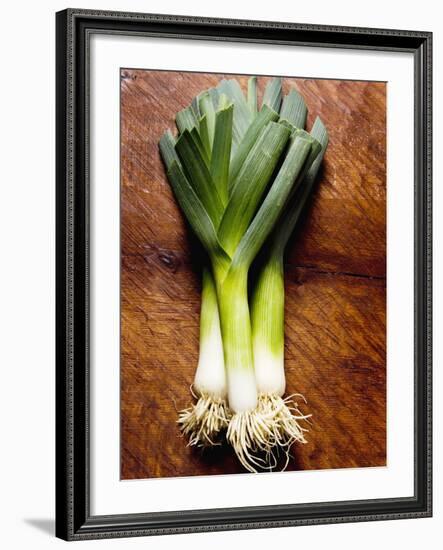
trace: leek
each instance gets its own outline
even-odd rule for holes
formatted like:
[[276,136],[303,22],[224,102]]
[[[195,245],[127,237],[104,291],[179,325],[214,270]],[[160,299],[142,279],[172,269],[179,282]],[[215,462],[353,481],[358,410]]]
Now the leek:
[[259,390],[257,386],[254,365],[251,328],[247,292],[247,279],[249,267],[275,224],[299,174],[308,161],[311,143],[300,136],[292,145],[267,196],[237,247],[219,297],[219,303],[228,382],[229,404],[234,414],[228,426],[227,437],[246,469],[254,472],[256,466],[264,467],[252,453],[256,449],[268,452],[275,444],[273,421],[274,412],[263,414],[258,406]]
[[[189,444],[204,447],[220,444],[219,436],[227,427],[230,415],[226,400],[227,390],[226,374],[224,366],[223,352],[218,307],[214,283],[211,270],[205,267],[203,271],[200,323],[200,344],[198,365],[191,391],[197,400],[195,404],[179,413],[178,423],[182,431],[189,439]],[[216,232],[213,222],[204,207],[195,190],[186,177],[176,150],[176,141],[168,130],[160,140],[160,149],[169,180],[179,203],[194,231],[207,251],[211,251],[212,263],[220,269],[229,264],[230,259],[218,245]]]
[[321,151],[308,170],[301,187],[292,197],[278,226],[274,231],[267,248],[265,257],[255,285],[251,303],[251,316],[255,374],[259,396],[259,407],[264,416],[277,410],[277,416],[273,416],[273,422],[269,428],[273,431],[274,446],[288,449],[293,442],[306,443],[305,434],[307,430],[303,422],[311,416],[302,414],[297,403],[293,398],[300,397],[304,399],[299,393],[283,399],[286,384],[285,379],[284,362],[284,253],[286,246],[312,190],[328,141],[328,134],[321,120],[317,117],[310,134],[321,144]]
[[206,266],[203,270],[200,321],[200,331],[199,360],[191,392],[197,400],[196,405],[183,410],[179,414],[178,422],[183,432],[189,439],[189,444],[204,447],[208,446],[221,445],[220,434],[227,428],[231,415],[226,403],[227,391],[227,385],[223,354],[223,349],[216,291],[211,271]]

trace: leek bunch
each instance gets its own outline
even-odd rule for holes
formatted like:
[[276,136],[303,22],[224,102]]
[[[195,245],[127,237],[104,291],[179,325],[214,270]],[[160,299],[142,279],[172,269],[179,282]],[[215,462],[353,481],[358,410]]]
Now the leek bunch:
[[[284,350],[284,284],[283,261],[285,247],[311,191],[328,141],[327,131],[318,117],[310,133],[305,131],[307,108],[300,94],[294,89],[283,98],[280,78],[271,79],[265,89],[262,104],[258,109],[256,76],[248,80],[247,98],[235,79],[221,80],[217,87],[204,91],[176,116],[177,138],[168,130],[160,140],[160,150],[174,194],[189,224],[206,251],[207,260],[203,268],[199,359],[192,390],[196,403],[181,412],[178,421],[191,445],[208,446],[220,444],[224,437],[231,444],[244,467],[250,472],[275,467],[277,454],[281,448],[287,452],[294,441],[305,442],[303,421],[309,417],[302,414],[291,396],[285,399]],[[261,249],[264,256],[250,301],[248,295],[249,268]]]

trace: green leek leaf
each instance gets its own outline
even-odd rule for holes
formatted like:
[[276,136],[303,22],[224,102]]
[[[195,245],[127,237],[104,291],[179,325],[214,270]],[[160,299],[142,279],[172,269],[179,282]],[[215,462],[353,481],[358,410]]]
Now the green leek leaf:
[[232,186],[247,156],[256,142],[258,137],[264,128],[269,122],[278,120],[278,114],[269,107],[265,105],[249,127],[237,149],[231,161],[230,170],[230,182],[229,189],[232,190]]
[[218,232],[220,243],[230,256],[235,250],[256,211],[259,203],[289,138],[289,130],[282,125],[274,122],[269,122],[262,132],[246,159],[234,183],[232,193],[222,219]]
[[176,114],[176,124],[178,129],[180,133],[184,132],[186,129],[190,131],[194,128],[198,128],[198,119],[194,111],[191,107],[187,107]]
[[292,90],[284,97],[280,112],[280,119],[287,121],[297,128],[304,128],[306,123],[307,109],[304,99],[296,90]]
[[201,117],[201,115],[198,104],[198,96],[195,96],[191,103],[191,107],[193,111],[196,118],[196,119],[200,119]]
[[188,132],[192,139],[199,152],[207,167],[209,167],[210,161],[209,162],[210,157],[210,153],[208,154],[197,127],[195,127],[190,130],[184,130]]
[[176,141],[171,132],[168,129],[163,135],[159,143],[160,150],[165,166],[168,171],[173,161],[176,161],[180,166],[180,161],[178,156],[175,150],[175,145]]
[[225,206],[228,201],[228,188],[229,170],[231,147],[232,138],[233,106],[232,103],[230,106],[216,113],[215,122],[215,129],[210,171],[217,191],[223,205]]
[[266,86],[263,97],[262,106],[267,105],[272,109],[277,112],[279,112],[282,98],[282,80],[279,76],[269,81]]
[[248,268],[274,227],[303,168],[307,163],[312,147],[311,141],[299,136],[295,140],[291,146],[281,167],[266,197],[246,232],[238,245],[233,258],[232,269],[236,269],[240,265],[244,268]]
[[234,105],[233,124],[233,135],[234,147],[240,143],[250,124],[253,117],[247,102],[238,82],[232,79],[230,80],[222,80],[217,87],[219,92],[226,95]]
[[218,228],[224,209],[216,188],[204,158],[200,150],[196,145],[195,141],[188,130],[185,130],[179,137],[176,143],[175,148],[181,161],[187,176],[192,184],[194,190],[207,212],[216,228]]
[[328,142],[328,133],[321,119],[318,116],[311,131],[311,135],[320,145],[321,149],[306,174],[299,190],[291,197],[280,222],[273,233],[270,245],[271,253],[274,257],[282,257],[284,250],[301,214],[313,188],[315,180],[321,164]]
[[257,77],[254,76],[249,78],[248,83],[248,93],[247,100],[249,108],[253,116],[256,116],[258,110],[257,105]]
[[206,117],[206,121],[209,141],[211,151],[214,137],[215,123],[215,109],[211,94],[207,91],[199,96],[199,109],[201,114]]
[[201,242],[208,253],[213,263],[215,269],[226,270],[230,264],[230,258],[223,249],[218,240],[215,228],[209,216],[200,200],[185,175],[179,164],[174,160],[167,171],[167,175],[179,204],[194,232]]
[[211,88],[207,90],[207,91],[210,96],[213,103],[214,109],[217,109],[219,104],[220,97],[219,90],[218,92],[217,88]]
[[209,137],[209,133],[206,114],[199,119],[199,133],[200,139],[204,149],[206,158],[208,159],[208,164],[211,157],[211,147],[212,145]]

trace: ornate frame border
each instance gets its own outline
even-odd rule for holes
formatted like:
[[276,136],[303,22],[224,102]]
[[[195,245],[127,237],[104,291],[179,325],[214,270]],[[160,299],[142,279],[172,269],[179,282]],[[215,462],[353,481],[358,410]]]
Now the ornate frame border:
[[[74,540],[303,525],[427,517],[432,515],[432,150],[432,33],[411,31],[312,25],[275,22],[201,18],[181,16],[69,9],[56,14],[56,330],[56,535],[66,540]],[[304,504],[103,516],[91,516],[89,505],[89,199],[89,39],[93,33],[118,34],[298,45],[334,48],[346,48],[409,52],[414,54],[415,80],[415,340],[415,389],[414,396],[415,418],[415,488],[414,497]]]

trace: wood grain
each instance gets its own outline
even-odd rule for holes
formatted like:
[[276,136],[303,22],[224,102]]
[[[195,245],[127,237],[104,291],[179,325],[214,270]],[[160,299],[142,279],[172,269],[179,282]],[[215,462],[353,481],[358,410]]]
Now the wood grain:
[[[386,461],[386,85],[380,83],[284,78],[284,91],[294,86],[304,95],[309,109],[308,128],[319,114],[329,129],[330,142],[315,194],[288,251],[286,271],[286,353],[287,393],[300,392],[306,396],[313,419],[307,445],[294,447],[289,469],[310,469],[382,466]],[[198,332],[200,293],[200,279],[197,249],[169,188],[158,152],[158,141],[165,129],[174,125],[174,115],[204,89],[216,85],[223,75],[131,70],[121,71],[121,429],[121,477],[127,479],[243,472],[231,450],[226,447],[203,453],[187,447],[176,426],[177,410],[187,406],[198,354]],[[248,77],[237,77],[245,90]],[[260,94],[267,79],[259,79]]]

